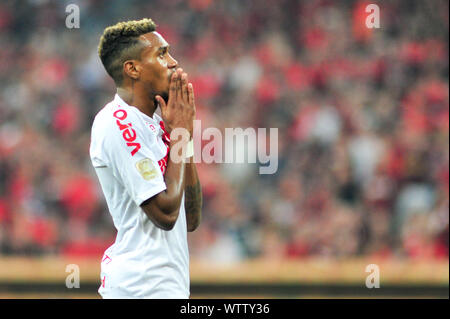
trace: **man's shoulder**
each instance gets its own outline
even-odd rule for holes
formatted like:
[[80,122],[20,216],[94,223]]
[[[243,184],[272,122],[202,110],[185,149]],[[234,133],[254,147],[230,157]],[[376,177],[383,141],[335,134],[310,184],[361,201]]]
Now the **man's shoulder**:
[[128,121],[127,124],[131,119],[133,122],[137,119],[135,113],[133,109],[126,105],[120,105],[114,100],[105,105],[103,108],[98,111],[94,118],[92,126],[92,132],[97,134],[101,132],[110,132],[110,130],[115,128],[120,122],[124,121]]
[[111,101],[102,107],[97,113],[94,118],[94,120],[92,126],[93,128],[107,123],[109,118],[111,118],[114,106],[114,101]]
[[115,99],[104,106],[96,115],[93,122],[91,132],[91,144],[94,148],[97,144],[103,148],[114,147],[121,141],[126,141],[125,145],[128,147],[136,147],[140,148],[143,141],[143,137],[145,132],[145,124],[134,107],[119,102]]

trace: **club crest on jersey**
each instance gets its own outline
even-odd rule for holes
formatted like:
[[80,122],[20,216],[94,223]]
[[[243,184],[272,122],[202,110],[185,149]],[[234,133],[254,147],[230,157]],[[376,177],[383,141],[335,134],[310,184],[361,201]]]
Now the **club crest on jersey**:
[[136,167],[138,171],[143,178],[148,181],[156,177],[157,176],[157,172],[155,167],[152,162],[148,157],[136,162]]
[[113,113],[113,116],[117,119],[116,123],[120,131],[122,131],[122,135],[123,139],[127,142],[127,146],[132,147],[131,154],[133,156],[136,154],[141,147],[140,143],[133,142],[135,141],[137,136],[136,131],[132,128],[132,124],[130,123],[125,124],[121,121],[125,120],[127,117],[127,113],[124,109],[119,109]]

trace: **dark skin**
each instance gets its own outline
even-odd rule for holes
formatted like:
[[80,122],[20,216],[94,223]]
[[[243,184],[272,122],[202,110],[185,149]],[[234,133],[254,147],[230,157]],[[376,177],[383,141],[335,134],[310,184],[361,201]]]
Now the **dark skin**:
[[[161,110],[161,114],[169,134],[176,128],[185,129],[192,138],[193,126],[193,121],[195,117],[195,104],[192,84],[188,82],[187,74],[178,66],[178,62],[168,53],[169,46],[162,36],[156,32],[150,32],[139,37],[141,47],[140,60],[126,60],[123,65],[123,81],[117,88],[118,95],[127,103],[136,107],[145,114],[152,117],[159,104]],[[141,207],[148,217],[158,227],[165,230],[172,230],[178,218],[183,192],[185,193],[185,206],[187,225],[187,231],[192,232],[197,228],[201,220],[202,193],[195,163],[171,161],[170,154],[164,179],[166,184],[166,190],[154,196],[143,203]],[[171,134],[170,149],[177,143],[186,143],[186,141]]]

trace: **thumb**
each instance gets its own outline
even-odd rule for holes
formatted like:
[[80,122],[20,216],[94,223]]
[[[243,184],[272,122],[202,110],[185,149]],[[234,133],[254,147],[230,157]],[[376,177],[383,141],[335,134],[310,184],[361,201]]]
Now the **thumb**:
[[165,111],[167,105],[166,104],[164,100],[160,95],[156,95],[155,98],[159,105],[161,109],[161,111]]

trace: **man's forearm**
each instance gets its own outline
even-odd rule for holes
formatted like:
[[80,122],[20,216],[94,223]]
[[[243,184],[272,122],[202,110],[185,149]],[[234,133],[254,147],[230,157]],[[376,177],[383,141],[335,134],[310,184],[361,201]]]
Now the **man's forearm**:
[[195,163],[186,163],[185,172],[185,206],[187,225],[187,230],[190,232],[194,231],[199,225],[201,221],[202,199],[202,192],[200,183],[197,172]]
[[[150,199],[144,202],[141,206],[149,218],[158,226],[166,230],[170,230],[174,226],[179,214],[179,209],[184,189],[185,189],[186,163],[172,161],[169,154],[167,169],[164,178],[166,189]],[[172,146],[179,141],[172,140],[170,145]]]

